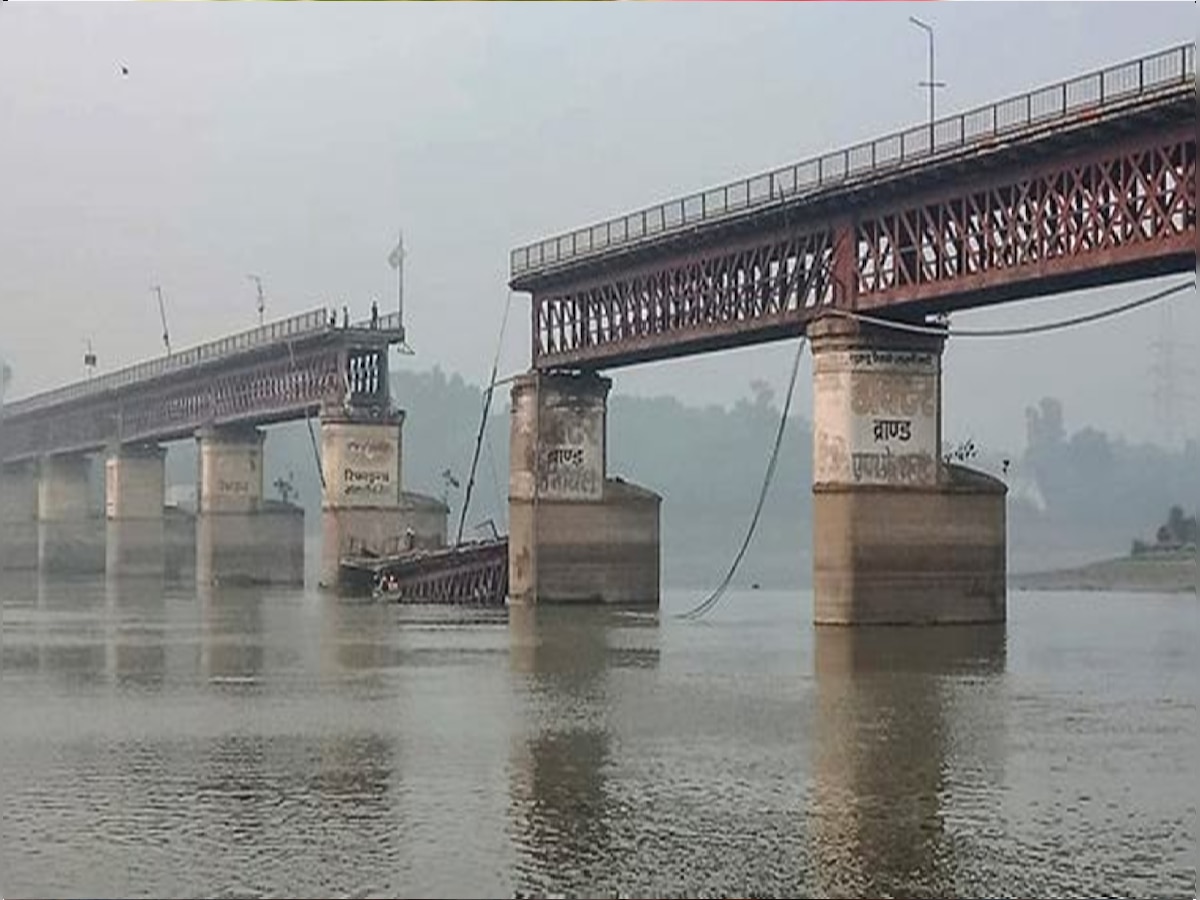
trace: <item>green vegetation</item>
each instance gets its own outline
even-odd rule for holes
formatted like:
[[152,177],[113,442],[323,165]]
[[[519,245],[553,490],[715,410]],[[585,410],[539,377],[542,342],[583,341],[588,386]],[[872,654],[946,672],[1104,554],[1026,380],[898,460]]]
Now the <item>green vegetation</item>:
[[1197,516],[1186,516],[1182,506],[1172,506],[1165,522],[1157,528],[1155,543],[1134,539],[1130,556],[1105,560],[1078,567],[1016,576],[1009,581],[1017,589],[1053,590],[1090,590],[1167,593],[1180,592],[1194,592],[1197,588],[1197,571],[1196,552]]
[[[777,400],[764,384],[753,385],[754,400],[742,400],[731,409],[687,407],[673,398],[611,397],[609,419],[609,472],[662,494],[663,581],[673,585],[709,585],[723,576],[747,526],[766,466],[779,415]],[[405,412],[402,469],[405,489],[445,498],[451,507],[450,532],[457,530],[483,400],[483,390],[435,367],[428,372],[402,371],[393,375],[393,396]],[[743,566],[748,578],[767,585],[794,584],[808,579],[810,544],[806,525],[811,509],[811,434],[807,421],[796,417],[789,424],[776,478],[757,536]],[[509,415],[507,390],[498,388],[487,427],[464,537],[490,533],[485,522],[490,518],[502,532],[507,529]],[[308,529],[319,529],[320,483],[311,442],[304,421],[271,428],[265,446],[268,493],[280,479],[292,500],[305,506]],[[189,485],[195,482],[195,448],[190,442],[173,445],[168,460],[168,483]]]
[[[610,398],[609,472],[662,494],[663,579],[668,586],[710,586],[722,577],[743,536],[759,490],[780,414],[780,401],[765,384],[750,384],[749,397],[728,408],[687,406],[671,397],[643,398],[615,394]],[[1047,400],[1029,414],[1028,449],[1010,461],[1009,531],[1014,571],[1028,571],[1120,554],[1128,548],[1129,535],[1157,527],[1163,511],[1183,497],[1199,494],[1200,450],[1193,441],[1181,452],[1148,445],[1133,445],[1087,427],[1068,435],[1058,401]],[[403,475],[406,489],[446,498],[451,508],[451,533],[457,528],[482,402],[482,389],[436,368],[429,371],[402,371],[394,375],[394,398],[405,410]],[[809,421],[793,415],[786,431],[775,479],[754,541],[741,569],[740,581],[769,587],[807,583],[810,576],[812,435]],[[319,528],[320,486],[312,445],[304,421],[272,428],[265,448],[268,492],[283,491],[306,508],[308,528]],[[486,520],[506,531],[509,422],[507,390],[498,390],[489,419],[465,536],[487,533]],[[189,485],[195,481],[195,452],[192,443],[180,443],[168,454],[168,482]],[[967,441],[970,464],[1002,475],[1001,455]],[[1021,482],[1030,482],[1038,502],[1031,501]]]
[[1186,516],[1182,507],[1177,505],[1171,507],[1165,522],[1158,527],[1153,545],[1140,539],[1134,539],[1132,547],[1132,556],[1137,557],[1164,553],[1195,552],[1197,541],[1197,519],[1196,515]]
[[1054,399],[1043,399],[1037,409],[1027,410],[1027,446],[1022,465],[1036,480],[1044,501],[1046,514],[1067,524],[1097,522],[1123,526],[1127,541],[1129,532],[1140,532],[1158,520],[1163,511],[1183,498],[1200,496],[1200,444],[1190,440],[1181,451],[1172,451],[1158,446],[1125,442],[1088,426],[1067,435],[1062,404]]

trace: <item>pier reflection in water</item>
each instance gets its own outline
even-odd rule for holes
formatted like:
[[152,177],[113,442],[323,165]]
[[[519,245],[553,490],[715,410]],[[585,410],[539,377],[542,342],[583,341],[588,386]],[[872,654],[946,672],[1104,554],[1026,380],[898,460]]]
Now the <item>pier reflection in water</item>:
[[658,664],[657,619],[603,609],[513,608],[509,612],[513,688],[522,714],[516,728],[511,764],[511,829],[516,853],[515,890],[519,896],[543,896],[550,892],[584,897],[623,884],[623,846],[633,823],[623,820],[620,804],[606,782],[608,769],[612,766],[611,747],[621,720],[619,674],[625,669],[654,669]]
[[961,829],[946,822],[961,805],[964,819],[985,822],[997,816],[1003,776],[1004,713],[998,678],[1004,671],[1006,634],[1003,626],[952,626],[943,629],[818,627],[814,631],[814,667],[817,697],[814,726],[813,787],[809,829],[816,880],[822,896],[947,896],[962,888],[955,847]]
[[[163,632],[170,627],[168,616],[179,609],[179,605],[165,603],[162,582],[140,583],[132,589],[127,581],[107,577],[104,590],[103,633],[107,674],[118,688],[131,690],[160,691],[164,689],[168,676],[167,642]],[[174,672],[180,681],[187,679],[191,673],[185,670]]]
[[660,617],[597,609],[450,610],[339,602],[315,593],[90,580],[54,581],[16,575],[0,580],[0,875],[5,895],[706,896],[979,896],[1186,893],[1195,882],[1194,756],[1200,631],[1192,598],[1020,596],[1006,628],[813,629],[807,594],[739,593],[699,624],[675,618],[695,597],[668,594]]

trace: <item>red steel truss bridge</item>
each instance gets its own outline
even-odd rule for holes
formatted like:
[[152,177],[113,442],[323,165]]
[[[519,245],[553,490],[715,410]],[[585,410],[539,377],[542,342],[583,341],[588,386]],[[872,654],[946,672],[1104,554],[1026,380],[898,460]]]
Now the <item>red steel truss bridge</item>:
[[367,414],[388,409],[387,347],[405,339],[398,313],[382,316],[375,323],[335,324],[331,311],[320,309],[0,406],[0,462],[13,462],[45,454],[101,450],[109,445],[186,438],[204,426],[261,425],[305,417],[324,408],[350,408]]
[[670,201],[519,248],[511,253],[511,288],[532,294],[532,364],[538,370],[607,368],[751,344],[799,334],[811,318],[830,307],[898,318],[911,318],[1195,269],[1197,104],[1194,44],[1187,44],[818,157]]

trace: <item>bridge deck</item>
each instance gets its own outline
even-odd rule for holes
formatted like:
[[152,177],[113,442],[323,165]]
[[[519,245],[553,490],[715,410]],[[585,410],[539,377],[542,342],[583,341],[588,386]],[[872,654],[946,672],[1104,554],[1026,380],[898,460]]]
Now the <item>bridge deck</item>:
[[1195,89],[1195,43],[1190,43],[1018,95],[922,125],[651,206],[517,248],[510,253],[511,288],[523,291],[534,290],[557,275],[568,275],[584,263],[610,259],[637,248],[765,210],[770,207],[795,205],[833,190],[845,190],[956,158],[967,152],[994,149],[1000,141],[1013,142],[1088,119],[1102,110],[1126,106],[1132,101]]
[[912,317],[1193,269],[1196,263],[1196,95],[1194,45],[1190,44],[1004,101],[856,147],[670,202],[516,250],[511,287],[531,293],[533,365],[539,370],[608,368],[779,339],[802,332],[809,320],[831,307]]
[[205,425],[266,424],[304,416],[326,404],[382,405],[388,402],[386,347],[405,340],[398,312],[344,326],[334,324],[331,310],[318,309],[296,316],[29,397],[0,406],[0,461],[15,461],[46,453],[95,450],[110,444],[173,439],[187,436]]

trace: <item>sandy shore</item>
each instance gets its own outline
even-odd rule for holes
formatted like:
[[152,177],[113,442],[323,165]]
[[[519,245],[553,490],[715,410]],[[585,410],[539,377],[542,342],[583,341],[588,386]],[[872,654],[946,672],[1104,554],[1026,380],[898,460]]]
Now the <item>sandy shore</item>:
[[1195,554],[1156,554],[1145,556],[1111,559],[1073,568],[1034,573],[1009,575],[1009,587],[1016,590],[1115,591],[1169,593],[1197,593],[1197,563]]

